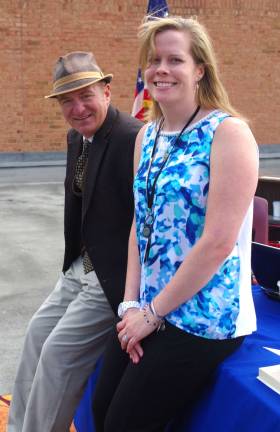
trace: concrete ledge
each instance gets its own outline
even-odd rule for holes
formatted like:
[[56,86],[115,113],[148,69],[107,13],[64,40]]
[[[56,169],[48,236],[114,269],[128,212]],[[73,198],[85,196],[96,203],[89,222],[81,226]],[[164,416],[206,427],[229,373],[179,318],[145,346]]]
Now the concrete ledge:
[[[41,166],[66,166],[66,152],[0,152],[0,168],[24,167]],[[260,159],[280,159],[280,144],[259,144]]]
[[271,159],[280,158],[280,144],[261,144],[260,146],[259,144],[260,158],[261,159]]
[[0,160],[0,168],[18,168],[31,167],[50,166],[64,166],[66,165],[66,161],[60,160],[56,161],[54,160],[50,160],[48,161],[34,161],[16,162],[18,161],[12,162],[1,162]]
[[66,152],[4,152],[0,154],[0,168],[24,167],[35,166],[66,166]]

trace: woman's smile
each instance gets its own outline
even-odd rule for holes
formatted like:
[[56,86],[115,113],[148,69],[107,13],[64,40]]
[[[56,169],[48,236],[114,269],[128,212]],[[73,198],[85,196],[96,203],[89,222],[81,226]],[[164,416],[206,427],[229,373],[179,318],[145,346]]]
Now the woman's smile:
[[164,32],[157,34],[155,38],[155,49],[150,55],[147,68],[145,73],[145,77],[149,91],[154,99],[163,107],[168,107],[176,103],[176,105],[184,103],[185,105],[186,99],[193,107],[194,103],[197,82],[201,73],[200,68],[194,61],[190,52],[190,37],[183,32],[179,32],[174,30],[168,30]]

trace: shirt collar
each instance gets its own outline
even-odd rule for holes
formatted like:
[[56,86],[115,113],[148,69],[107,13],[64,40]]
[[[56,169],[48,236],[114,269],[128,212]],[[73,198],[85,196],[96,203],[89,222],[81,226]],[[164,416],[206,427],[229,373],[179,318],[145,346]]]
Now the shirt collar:
[[94,136],[95,135],[92,136],[88,138],[87,138],[83,136],[83,142],[87,141],[86,140],[90,142],[91,143],[92,143]]

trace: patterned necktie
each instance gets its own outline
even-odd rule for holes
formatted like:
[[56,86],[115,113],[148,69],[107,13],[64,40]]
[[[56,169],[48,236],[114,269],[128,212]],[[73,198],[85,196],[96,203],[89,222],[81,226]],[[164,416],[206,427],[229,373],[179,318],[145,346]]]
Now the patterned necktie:
[[[83,143],[83,147],[82,152],[77,161],[74,181],[77,188],[81,191],[83,191],[86,166],[88,158],[89,151],[89,147],[92,143],[88,140],[84,140]],[[93,271],[93,266],[90,258],[86,250],[83,250],[82,257],[83,255],[83,266],[85,274],[89,273],[89,272]]]
[[77,161],[76,167],[75,178],[75,184],[82,192],[83,190],[84,182],[85,170],[86,164],[88,159],[89,149],[91,142],[87,140],[84,140],[83,144],[83,148],[82,152]]
[[84,254],[82,258],[83,265],[84,271],[85,275],[86,274],[94,270],[92,263],[87,251],[85,250]]

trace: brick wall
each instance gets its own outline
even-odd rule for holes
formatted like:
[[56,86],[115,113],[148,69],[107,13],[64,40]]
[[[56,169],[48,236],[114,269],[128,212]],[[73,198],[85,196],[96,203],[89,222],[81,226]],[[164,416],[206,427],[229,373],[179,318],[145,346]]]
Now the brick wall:
[[[1,128],[0,151],[53,151],[65,149],[65,140],[66,126],[55,101],[42,98],[51,90],[51,78],[53,65],[58,56],[72,50],[92,50],[104,71],[115,73],[112,87],[114,104],[124,111],[130,112],[132,104],[137,67],[137,47],[136,30],[146,10],[148,1],[142,0],[0,0],[0,7],[0,92]],[[168,0],[170,13],[186,16],[197,15],[200,21],[206,25],[213,39],[219,62],[221,74],[232,100],[233,104],[249,118],[256,137],[260,144],[269,144],[280,143],[280,124],[279,120],[280,102],[280,73],[279,68],[280,46],[280,0]]]

